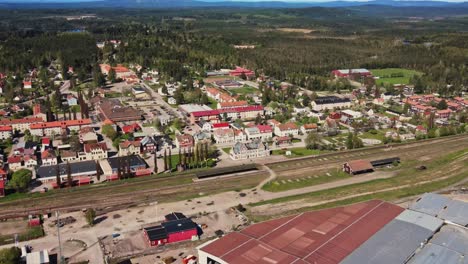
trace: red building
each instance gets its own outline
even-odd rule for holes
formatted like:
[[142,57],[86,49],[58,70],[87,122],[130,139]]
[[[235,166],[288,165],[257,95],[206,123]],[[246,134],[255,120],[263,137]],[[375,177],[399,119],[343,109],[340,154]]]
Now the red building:
[[171,220],[161,223],[161,225],[152,227],[144,228],[144,233],[148,243],[151,246],[157,246],[172,243],[183,241],[190,240],[195,237],[198,237],[198,225],[190,219],[179,213],[173,213],[170,217],[166,216],[166,220]]
[[5,195],[5,181],[2,179],[0,179],[0,197],[4,197]]
[[340,78],[348,78],[354,75],[357,75],[361,77],[367,77],[372,76],[372,73],[366,69],[344,69],[340,70],[336,70],[332,71],[332,73],[335,77]]
[[255,75],[256,74],[252,71],[241,67],[236,67],[236,69],[231,71],[230,71],[229,75],[231,76],[235,76],[239,77],[243,75],[245,75],[247,77],[251,77]]

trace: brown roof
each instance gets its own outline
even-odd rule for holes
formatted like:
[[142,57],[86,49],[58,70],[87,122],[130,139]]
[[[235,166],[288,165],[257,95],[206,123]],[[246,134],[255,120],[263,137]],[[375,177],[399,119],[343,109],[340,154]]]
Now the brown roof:
[[133,145],[135,147],[140,147],[141,144],[140,141],[131,141],[127,140],[127,141],[122,142],[119,144],[120,148],[126,149],[127,148],[128,148]]
[[261,264],[274,263],[278,264],[303,263],[321,263],[332,264],[339,263],[347,256],[403,211],[403,208],[383,201],[374,200],[341,207],[304,213],[255,224],[246,228],[239,232],[231,233],[201,248],[201,250],[219,258],[228,263]]
[[119,101],[115,100],[103,100],[100,105],[100,111],[106,119],[109,119],[115,122],[124,121],[134,121],[142,119],[142,112],[131,107],[127,106],[123,106]]
[[352,160],[347,163],[351,170],[355,172],[361,171],[372,170],[373,168],[372,164],[369,161],[365,160]]
[[282,124],[281,124],[277,127],[282,131],[293,130],[298,129],[297,125],[295,123],[289,122],[288,123]]
[[90,143],[84,144],[84,151],[87,153],[91,152],[93,150],[100,150],[107,151],[107,147],[106,143],[102,142],[100,143]]

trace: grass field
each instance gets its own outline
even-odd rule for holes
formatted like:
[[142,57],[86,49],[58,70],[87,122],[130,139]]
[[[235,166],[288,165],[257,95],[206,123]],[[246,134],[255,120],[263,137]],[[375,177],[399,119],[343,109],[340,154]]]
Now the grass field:
[[[377,77],[381,77],[375,82],[378,84],[382,85],[386,83],[391,84],[408,84],[411,77],[415,75],[421,75],[422,73],[417,71],[399,68],[388,68],[384,69],[379,69],[371,70],[372,74]],[[391,76],[394,75],[393,77]]]
[[[304,202],[317,202],[325,200],[330,200],[357,194],[361,194],[407,185],[414,185],[408,193],[417,194],[439,189],[449,183],[454,183],[468,176],[468,168],[464,167],[468,153],[468,149],[463,149],[465,150],[453,152],[432,160],[425,163],[428,169],[420,171],[416,169],[413,162],[406,164],[402,164],[398,173],[394,177],[386,179],[379,179],[366,182],[343,186],[331,189],[285,197],[260,202],[252,204],[252,206],[257,206],[269,204],[276,204],[299,200],[304,200]],[[406,188],[387,192],[389,193],[385,194],[390,197],[400,193]],[[419,185],[415,185],[425,181],[435,181],[431,183]],[[444,176],[448,178],[438,181],[436,180]],[[406,196],[398,195],[400,198]]]
[[329,182],[350,178],[351,176],[339,169],[336,170],[329,173],[318,175],[310,175],[306,177],[302,178],[290,179],[278,179],[274,181],[267,183],[261,188],[266,191],[275,192],[279,192],[294,189],[302,188]]
[[259,90],[255,88],[250,86],[244,85],[243,87],[239,88],[229,89],[230,92],[240,95],[252,94],[260,92],[259,91]]
[[308,149],[304,147],[299,147],[301,148],[280,149],[274,150],[272,152],[273,155],[285,155],[287,151],[291,151],[291,155],[285,157],[291,157],[289,158],[297,157],[315,155],[319,155],[320,153],[320,151],[318,150]]

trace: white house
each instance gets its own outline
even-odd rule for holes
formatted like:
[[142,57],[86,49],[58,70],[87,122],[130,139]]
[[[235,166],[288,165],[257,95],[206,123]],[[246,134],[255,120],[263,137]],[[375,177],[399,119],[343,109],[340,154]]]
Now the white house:
[[216,143],[219,144],[230,144],[235,142],[234,130],[231,128],[226,128],[222,129],[218,129],[213,132],[213,137]]
[[297,125],[291,122],[289,122],[287,123],[278,125],[277,127],[276,125],[274,132],[276,136],[283,137],[292,135],[293,136],[297,136],[299,133],[299,129]]

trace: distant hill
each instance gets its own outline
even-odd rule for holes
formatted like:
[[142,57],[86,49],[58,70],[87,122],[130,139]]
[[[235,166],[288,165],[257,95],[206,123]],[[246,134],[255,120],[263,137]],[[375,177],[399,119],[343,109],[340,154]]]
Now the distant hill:
[[95,0],[75,0],[71,1],[67,0],[0,0],[0,7],[7,8],[100,8],[113,8],[117,7],[134,8],[179,8],[184,7],[188,8],[193,7],[239,7],[262,8],[294,8],[317,7],[350,7],[376,5],[381,6],[404,7],[468,7],[468,2],[458,3],[438,1],[417,1],[375,0],[366,2],[352,1],[311,2],[264,1],[252,2],[213,0],[103,0],[99,1]]

